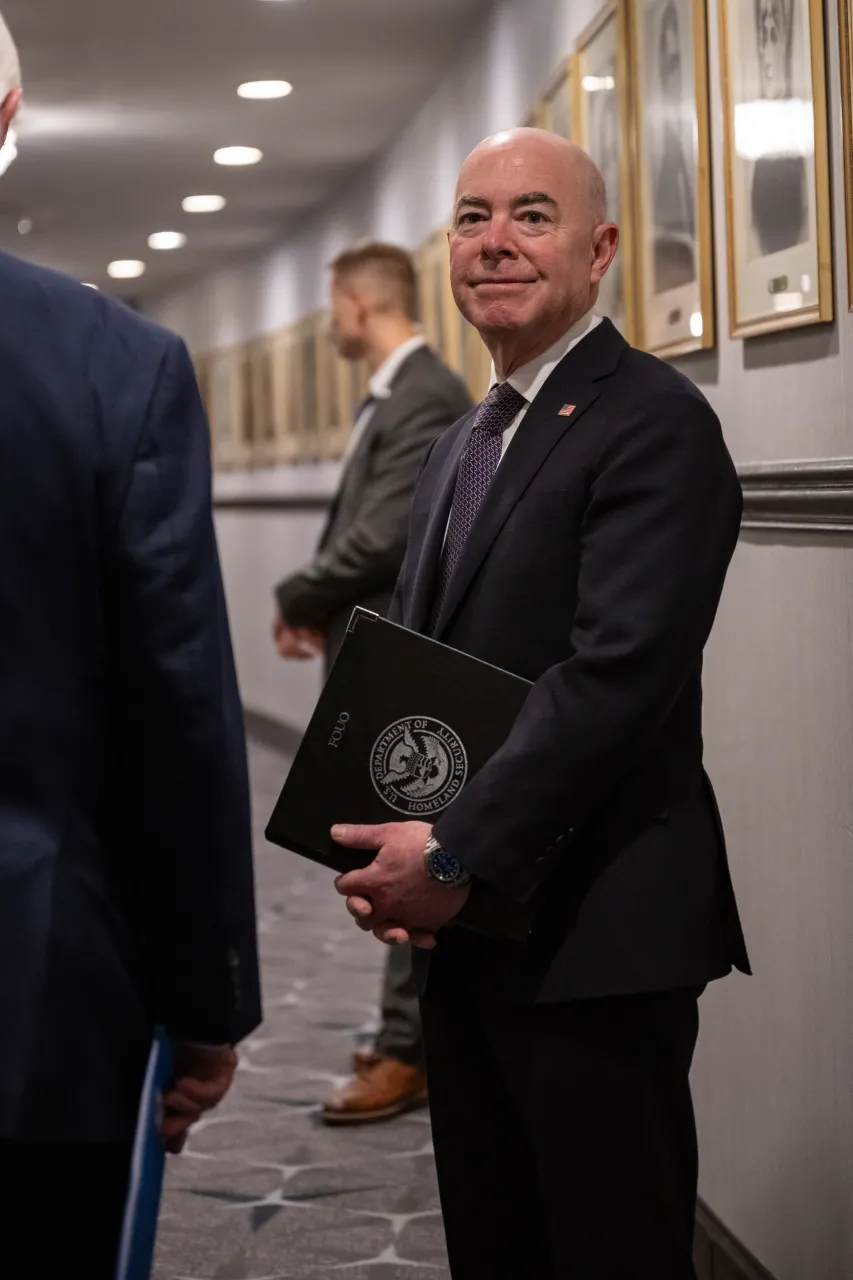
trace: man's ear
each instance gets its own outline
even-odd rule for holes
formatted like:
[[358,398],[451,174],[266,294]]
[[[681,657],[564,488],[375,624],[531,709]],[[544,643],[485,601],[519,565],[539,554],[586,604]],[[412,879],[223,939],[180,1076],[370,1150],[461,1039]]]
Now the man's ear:
[[14,89],[7,94],[0,107],[0,142],[5,142],[8,131],[19,109],[23,95],[21,89]]

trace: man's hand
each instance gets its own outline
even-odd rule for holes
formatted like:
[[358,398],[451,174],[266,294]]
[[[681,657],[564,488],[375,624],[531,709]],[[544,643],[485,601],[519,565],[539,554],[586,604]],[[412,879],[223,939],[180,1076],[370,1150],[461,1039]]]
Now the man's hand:
[[347,908],[362,930],[373,931],[379,940],[390,944],[411,941],[412,945],[428,949],[435,947],[435,935],[462,910],[470,893],[470,885],[454,890],[433,881],[427,873],[424,854],[431,827],[419,821],[368,826],[339,825],[332,829],[332,838],[343,847],[377,851],[377,857],[367,868],[349,873],[336,879],[336,888],[347,900]]
[[164,1112],[161,1133],[171,1154],[179,1154],[185,1145],[191,1126],[207,1111],[216,1107],[226,1095],[233,1081],[238,1060],[232,1047],[212,1047],[176,1044],[174,1051],[174,1084],[163,1100]]
[[325,649],[325,637],[319,630],[307,627],[290,627],[278,613],[273,622],[273,637],[279,656],[285,659],[308,660],[322,655]]

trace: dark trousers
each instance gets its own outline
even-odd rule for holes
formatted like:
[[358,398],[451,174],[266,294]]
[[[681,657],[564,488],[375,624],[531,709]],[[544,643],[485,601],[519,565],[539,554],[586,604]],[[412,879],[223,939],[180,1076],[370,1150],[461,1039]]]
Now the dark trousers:
[[416,980],[413,973],[411,946],[396,946],[387,948],[386,967],[382,994],[381,1023],[375,1046],[377,1052],[411,1066],[421,1065],[423,1058],[423,1045],[420,1013]]
[[63,1144],[32,1144],[0,1141],[0,1275],[30,1280],[55,1280],[78,1275],[86,1280],[114,1280],[131,1153],[130,1146],[91,1146]]
[[697,1144],[688,1075],[698,1030],[697,990],[534,1006],[489,1005],[473,1000],[455,976],[435,964],[422,1005],[437,1171],[453,1280],[631,1280],[646,1274],[658,1280],[695,1280],[692,1251],[697,1183]]

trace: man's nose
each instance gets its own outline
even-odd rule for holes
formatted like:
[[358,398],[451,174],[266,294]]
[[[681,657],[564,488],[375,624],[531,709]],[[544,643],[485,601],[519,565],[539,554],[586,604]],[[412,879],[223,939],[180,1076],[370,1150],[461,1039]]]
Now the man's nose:
[[518,253],[513,234],[512,220],[508,218],[492,217],[485,232],[481,245],[481,250],[484,256],[494,259],[504,257],[515,258]]

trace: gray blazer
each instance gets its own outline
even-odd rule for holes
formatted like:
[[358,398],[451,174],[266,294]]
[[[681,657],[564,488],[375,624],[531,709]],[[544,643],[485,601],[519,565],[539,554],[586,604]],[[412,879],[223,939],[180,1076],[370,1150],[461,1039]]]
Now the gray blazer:
[[353,608],[358,605],[386,614],[406,549],[410,504],[420,467],[436,438],[470,410],[471,400],[461,379],[447,368],[428,346],[414,351],[399,368],[387,399],[379,401],[372,417],[346,467],[314,558],[308,566],[280,583],[275,592],[283,619],[292,626],[310,626],[322,630],[327,636],[327,659],[332,659],[342,639]]

